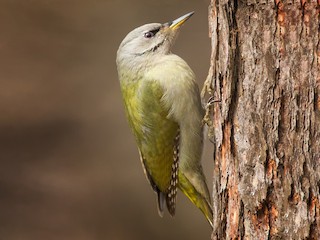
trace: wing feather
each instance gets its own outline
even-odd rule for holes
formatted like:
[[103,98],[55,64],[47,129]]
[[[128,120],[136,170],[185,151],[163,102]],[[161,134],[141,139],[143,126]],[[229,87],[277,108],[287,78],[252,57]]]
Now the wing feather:
[[133,83],[124,84],[122,87],[127,89],[122,90],[127,94],[124,98],[128,120],[135,136],[139,149],[140,157],[145,174],[153,189],[158,195],[158,206],[160,217],[163,213],[164,200],[165,201],[170,214],[174,216],[177,190],[179,150],[179,136],[178,131],[179,127],[177,123],[169,118],[169,110],[162,101],[163,95],[163,90],[157,81],[140,81]]

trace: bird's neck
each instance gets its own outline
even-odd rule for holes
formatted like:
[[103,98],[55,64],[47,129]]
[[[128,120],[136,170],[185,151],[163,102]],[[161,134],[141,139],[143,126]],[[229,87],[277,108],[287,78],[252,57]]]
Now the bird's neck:
[[118,59],[117,58],[118,71],[120,76],[129,74],[135,76],[142,76],[145,72],[146,70],[151,68],[156,64],[157,64],[159,58],[160,58],[164,55],[169,55],[172,53],[168,53],[164,54],[159,54],[155,55],[149,54],[139,56],[135,55],[130,55],[122,56],[122,58]]

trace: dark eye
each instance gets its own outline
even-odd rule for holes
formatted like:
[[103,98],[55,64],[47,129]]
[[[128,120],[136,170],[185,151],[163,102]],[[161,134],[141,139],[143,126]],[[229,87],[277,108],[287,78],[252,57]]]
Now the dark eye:
[[145,32],[144,35],[145,38],[152,38],[155,34],[154,33],[150,31],[151,32]]
[[158,31],[159,33],[160,28],[161,27],[157,28],[151,31],[145,32],[144,35],[145,38],[150,38],[154,37],[157,33]]

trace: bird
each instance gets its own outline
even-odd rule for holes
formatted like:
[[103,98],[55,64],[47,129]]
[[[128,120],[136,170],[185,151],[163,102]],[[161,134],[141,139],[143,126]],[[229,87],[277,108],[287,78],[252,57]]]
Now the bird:
[[195,75],[187,63],[180,57],[172,53],[171,49],[181,26],[195,13],[191,12],[171,21],[164,23],[151,23],[143,25],[129,32],[119,46],[116,59],[118,74],[126,115],[137,144],[142,165],[146,176],[152,188],[157,193],[157,204],[159,214],[162,218],[165,207],[171,216],[175,215],[176,207],[177,189],[181,190],[190,200],[193,204],[201,210],[208,222],[212,226],[213,215],[210,196],[201,162],[203,146],[203,127],[202,120],[204,116],[204,109],[201,103],[199,88],[195,80]]

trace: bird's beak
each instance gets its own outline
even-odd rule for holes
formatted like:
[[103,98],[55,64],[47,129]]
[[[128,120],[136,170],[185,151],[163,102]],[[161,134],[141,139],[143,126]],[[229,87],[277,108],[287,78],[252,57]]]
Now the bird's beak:
[[168,24],[170,29],[173,30],[179,29],[184,23],[185,22],[195,13],[193,12],[189,12],[191,13],[188,13],[182,16],[171,22],[167,23]]

